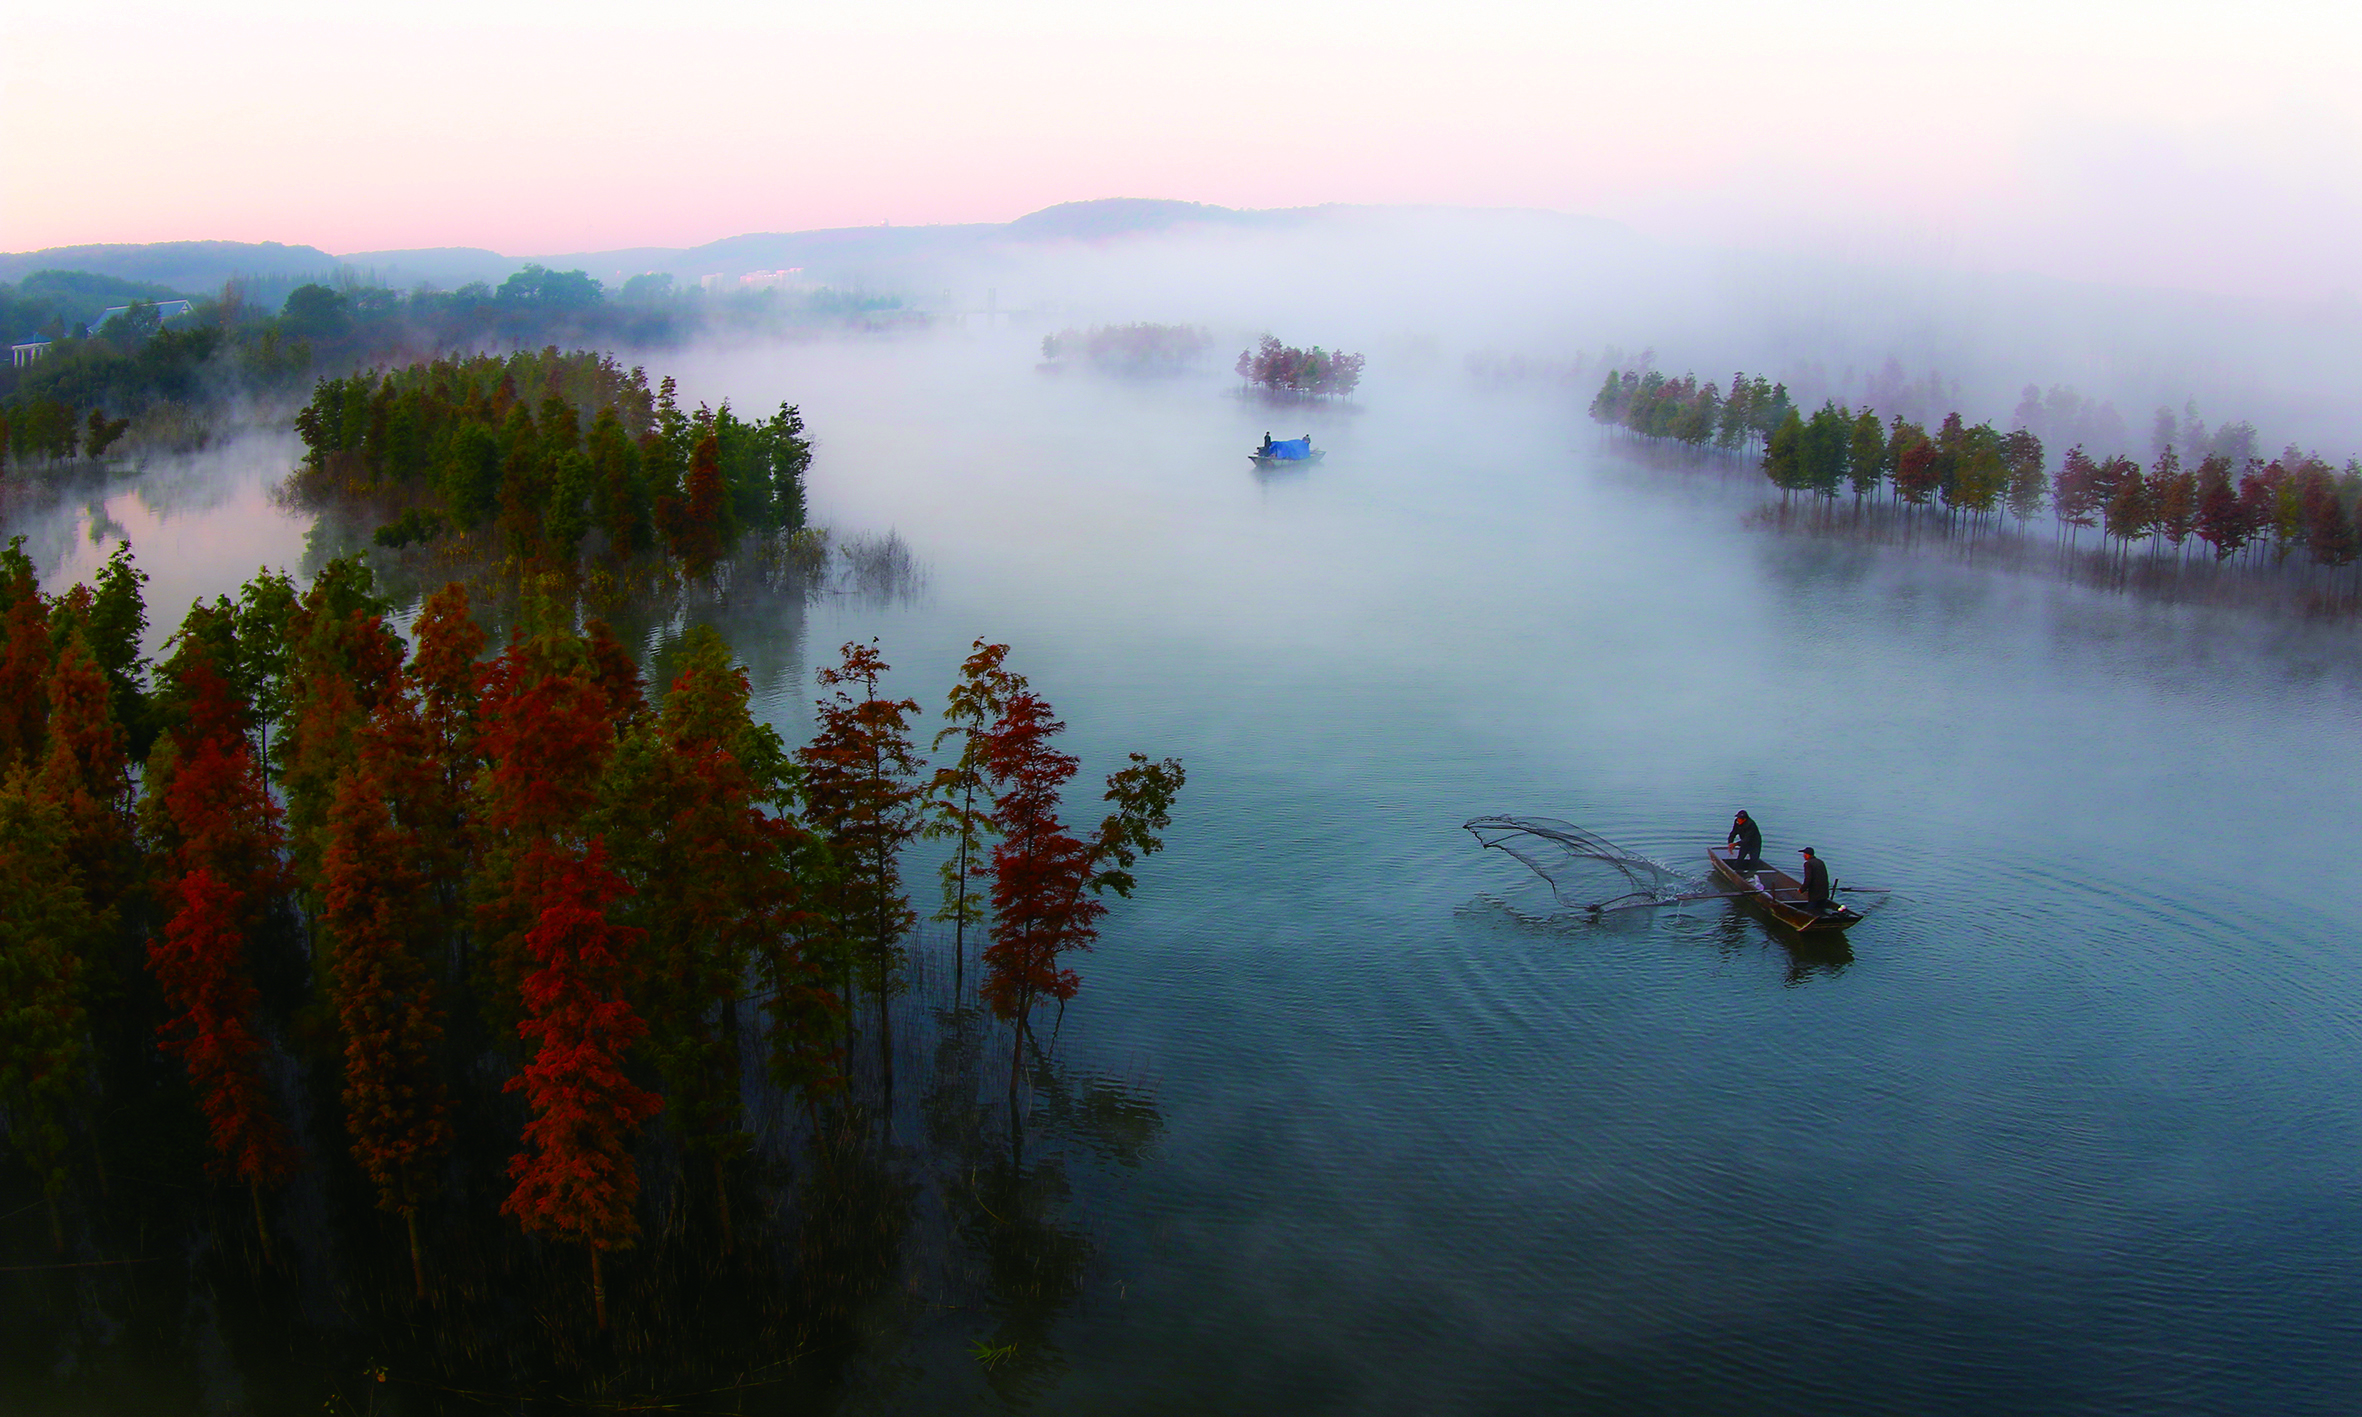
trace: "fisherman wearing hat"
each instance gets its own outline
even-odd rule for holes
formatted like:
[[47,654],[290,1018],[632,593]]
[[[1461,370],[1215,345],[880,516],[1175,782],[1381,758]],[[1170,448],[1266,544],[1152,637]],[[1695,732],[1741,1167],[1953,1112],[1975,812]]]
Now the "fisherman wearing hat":
[[1764,864],[1760,856],[1762,838],[1760,830],[1746,811],[1742,810],[1737,813],[1725,843],[1736,846],[1737,853],[1732,863],[1732,868],[1743,873],[1762,869]]
[[1828,869],[1811,846],[1800,849],[1804,859],[1802,884],[1807,905],[1818,913],[1826,913],[1834,907]]

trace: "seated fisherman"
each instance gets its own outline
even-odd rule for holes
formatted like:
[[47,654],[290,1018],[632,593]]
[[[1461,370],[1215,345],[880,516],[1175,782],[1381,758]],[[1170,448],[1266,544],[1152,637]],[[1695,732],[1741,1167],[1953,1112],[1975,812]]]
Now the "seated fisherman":
[[1803,869],[1803,894],[1808,907],[1820,913],[1827,913],[1835,908],[1828,869],[1823,861],[1819,859],[1814,848],[1807,847],[1800,850],[1805,859]]
[[1762,838],[1760,830],[1746,811],[1742,810],[1737,813],[1725,843],[1736,846],[1736,855],[1731,863],[1734,869],[1744,872],[1761,869],[1764,864],[1760,856]]

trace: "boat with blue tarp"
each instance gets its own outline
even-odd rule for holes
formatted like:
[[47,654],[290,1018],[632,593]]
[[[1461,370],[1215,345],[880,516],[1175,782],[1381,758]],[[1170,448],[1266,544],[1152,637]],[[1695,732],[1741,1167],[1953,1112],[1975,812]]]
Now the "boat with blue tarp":
[[1273,440],[1267,433],[1258,451],[1249,455],[1251,461],[1258,469],[1289,468],[1302,468],[1318,463],[1325,457],[1325,450],[1313,449],[1310,434],[1295,439]]

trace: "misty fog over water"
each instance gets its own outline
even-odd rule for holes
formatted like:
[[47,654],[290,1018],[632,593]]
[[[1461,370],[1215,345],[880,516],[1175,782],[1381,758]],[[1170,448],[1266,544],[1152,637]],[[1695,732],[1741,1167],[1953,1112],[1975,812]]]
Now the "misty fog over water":
[[[982,321],[908,339],[698,348],[649,360],[694,399],[799,403],[816,439],[811,518],[841,533],[896,531],[926,568],[916,593],[731,611],[724,622],[766,712],[792,743],[808,735],[812,670],[844,641],[878,636],[896,691],[935,707],[972,638],[997,639],[1067,721],[1088,782],[1132,748],[1187,761],[1190,787],[1138,895],[1108,917],[1056,1046],[1074,1069],[1150,1080],[1163,1129],[1135,1165],[1075,1163],[1073,1213],[1098,1255],[1051,1332],[1062,1366],[1030,1401],[1041,1412],[1668,1410],[1689,1412],[2346,1411],[2362,1379],[2362,1114],[2351,796],[2362,769],[2362,687],[2351,625],[2148,602],[2032,575],[1783,536],[1743,520],[1765,497],[1753,471],[1669,472],[1629,460],[1581,414],[1588,387],[1481,387],[1406,335],[1351,406],[1266,405],[1216,371],[1138,382],[1037,371],[1039,326]],[[1459,823],[1489,812],[1562,816],[1688,870],[1742,807],[1763,821],[1775,864],[1815,845],[1843,881],[1899,888],[1844,944],[1804,944],[1720,900],[1586,923]],[[90,571],[120,527],[138,548],[160,637],[192,598],[304,556],[307,523],[265,495],[296,449],[267,438],[237,443],[108,492],[102,524],[70,500],[21,525],[52,589]],[[987,1320],[956,1309],[885,1326],[841,1395],[843,1411],[950,1411],[991,1396],[968,1348]],[[1265,434],[1312,436],[1328,460],[1303,472],[1255,474],[1243,455]]]

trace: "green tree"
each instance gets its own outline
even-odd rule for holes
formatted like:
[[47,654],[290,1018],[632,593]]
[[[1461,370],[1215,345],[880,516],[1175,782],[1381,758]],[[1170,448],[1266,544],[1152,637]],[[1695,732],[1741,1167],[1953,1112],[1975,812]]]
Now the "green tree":
[[282,332],[289,338],[317,341],[334,340],[349,331],[351,321],[348,300],[331,288],[314,283],[296,287],[286,298],[279,321]]
[[1979,519],[1993,513],[2000,504],[2008,486],[2009,472],[2001,437],[1988,422],[1962,429],[1959,441],[1959,457],[1952,494],[1954,504]]
[[551,483],[542,440],[530,413],[520,401],[509,410],[501,435],[502,461],[499,497],[499,526],[508,554],[525,560],[539,555],[543,546],[543,515]]
[[500,439],[490,427],[472,422],[455,432],[444,454],[439,480],[441,496],[455,521],[462,527],[477,527],[492,516],[498,506],[502,474]]
[[1832,401],[1826,401],[1806,422],[1797,450],[1797,476],[1802,488],[1825,500],[1834,498],[1845,478],[1852,431],[1852,420]]
[[552,551],[562,564],[571,564],[591,523],[591,500],[596,483],[590,459],[581,452],[569,449],[557,455],[551,501],[546,523],[548,540]]
[[613,406],[600,409],[589,436],[590,492],[593,519],[606,533],[610,554],[620,559],[647,548],[650,543],[650,501],[639,450],[631,440]]
[[1865,497],[1872,496],[1891,469],[1886,433],[1875,411],[1865,406],[1851,423],[1847,455],[1847,470],[1857,508]]
[[2044,450],[2040,439],[2023,427],[2003,437],[2000,450],[2007,473],[2006,503],[2010,512],[2022,526],[2041,511],[2047,499],[2049,487]]
[[149,622],[142,588],[150,578],[134,564],[130,542],[119,543],[95,575],[94,593],[84,627],[93,659],[106,677],[113,716],[129,735],[129,751],[134,759],[143,761],[154,740],[145,685],[148,662],[142,650]]
[[[808,1011],[814,972],[801,957],[805,933],[803,868],[815,845],[785,814],[795,803],[787,752],[775,730],[752,719],[748,678],[710,627],[691,631],[682,666],[658,711],[626,732],[603,779],[596,823],[617,872],[634,893],[614,906],[615,919],[645,935],[645,965],[636,1000],[649,1029],[645,1046],[664,1081],[668,1115],[686,1148],[709,1163],[725,1245],[730,1232],[727,1167],[752,1144],[741,1117],[739,993],[750,971],[760,971],[771,991],[801,992],[796,1005]],[[777,1040],[790,1048],[812,1048],[813,1019],[798,1015],[799,1036]]]
[[1767,439],[1762,465],[1767,476],[1786,496],[1806,486],[1803,458],[1805,426],[1800,416],[1790,409]]
[[19,767],[0,778],[0,924],[0,1101],[7,1106],[10,1136],[41,1188],[58,1252],[66,1247],[57,1205],[68,1183],[66,1126],[85,1073],[82,961],[96,923],[66,850],[71,825],[60,805],[36,789],[32,776]]
[[983,895],[969,891],[970,882],[982,874],[984,845],[992,826],[992,795],[984,773],[984,733],[1001,714],[1010,696],[1026,688],[1026,679],[1003,668],[1009,646],[989,643],[978,637],[948,697],[944,713],[945,727],[936,734],[931,749],[939,755],[947,741],[957,738],[961,749],[953,761],[936,769],[928,788],[926,837],[954,844],[940,869],[944,902],[932,918],[955,926],[955,997],[964,979],[964,942],[967,926],[984,923]]
[[920,767],[909,735],[908,716],[920,710],[916,701],[883,699],[878,686],[889,668],[872,644],[843,644],[840,665],[823,668],[816,678],[832,695],[817,702],[817,729],[811,742],[796,752],[804,774],[805,816],[836,862],[828,910],[876,1003],[882,1076],[889,1091],[892,1083],[890,998],[899,985],[903,937],[917,920],[899,879],[900,850],[922,829]]
[[257,736],[257,757],[267,777],[272,772],[270,726],[285,722],[291,695],[291,630],[302,602],[290,576],[263,568],[240,589],[239,599],[227,617],[235,647],[233,677],[241,696],[253,706]]

